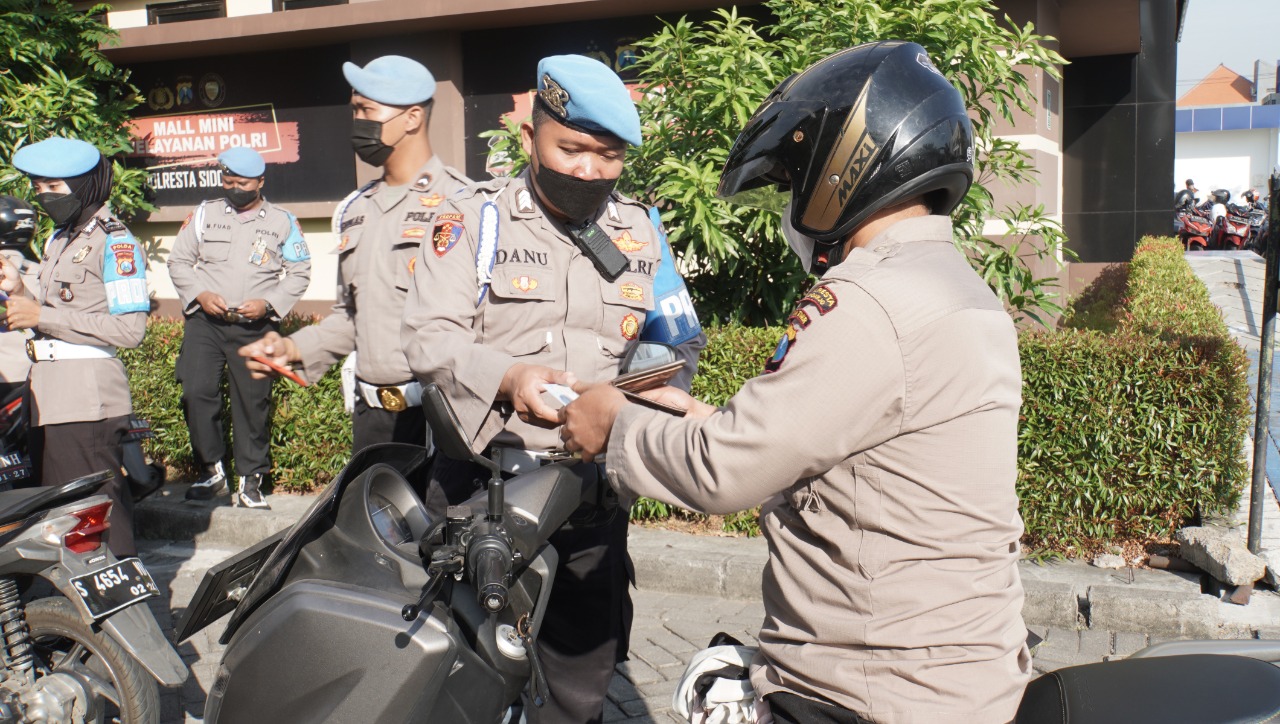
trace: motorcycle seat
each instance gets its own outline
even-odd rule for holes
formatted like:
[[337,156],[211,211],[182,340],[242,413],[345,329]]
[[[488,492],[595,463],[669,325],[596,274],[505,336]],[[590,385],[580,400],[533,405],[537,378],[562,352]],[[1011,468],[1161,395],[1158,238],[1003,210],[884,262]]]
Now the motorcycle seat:
[[91,494],[104,483],[112,479],[113,475],[108,471],[102,471],[79,478],[60,486],[21,488],[0,492],[0,526],[21,520],[41,510],[51,508],[65,501],[86,497]]
[[1133,659],[1063,668],[1039,677],[1028,686],[1018,711],[1015,724],[1151,724],[1178,721],[1205,724],[1232,722],[1265,722],[1280,717],[1280,669],[1268,662],[1240,656],[1196,654]]

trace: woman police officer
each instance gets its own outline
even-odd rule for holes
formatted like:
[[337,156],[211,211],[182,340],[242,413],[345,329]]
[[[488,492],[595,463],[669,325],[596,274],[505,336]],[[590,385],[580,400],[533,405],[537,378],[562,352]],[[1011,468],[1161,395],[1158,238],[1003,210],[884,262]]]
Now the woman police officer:
[[96,471],[109,470],[117,474],[104,490],[114,502],[108,545],[118,557],[136,554],[132,528],[132,501],[120,472],[122,440],[127,431],[131,405],[129,385],[122,363],[115,357],[117,347],[136,348],[143,340],[150,303],[146,287],[144,249],[106,206],[113,180],[112,164],[92,145],[82,141],[55,137],[18,149],[12,160],[12,165],[29,176],[36,191],[36,201],[56,227],[44,244],[37,289],[27,288],[10,260],[0,261],[0,289],[10,295],[4,321],[10,330],[33,329],[35,335],[27,343],[27,352],[33,363],[29,376],[32,418],[32,453],[42,485],[56,485]]

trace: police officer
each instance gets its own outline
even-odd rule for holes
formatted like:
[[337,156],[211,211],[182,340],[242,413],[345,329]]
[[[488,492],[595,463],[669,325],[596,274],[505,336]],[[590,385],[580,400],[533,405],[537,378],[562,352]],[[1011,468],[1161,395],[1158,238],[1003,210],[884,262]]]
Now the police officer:
[[[443,205],[419,254],[401,336],[410,365],[419,379],[441,386],[478,451],[497,445],[505,472],[518,472],[536,465],[561,444],[552,426],[558,413],[542,399],[543,384],[577,378],[596,382],[617,376],[623,356],[642,334],[655,302],[655,281],[663,267],[664,240],[644,205],[614,192],[628,147],[641,144],[640,119],[627,89],[615,74],[597,60],[571,55],[545,58],[537,66],[538,90],[532,119],[521,126],[521,138],[532,164],[520,176],[472,185]],[[631,616],[626,545],[627,510],[604,498],[577,511],[567,528],[550,538],[561,558],[538,643],[551,694],[543,708],[525,708],[531,722],[600,722],[605,694],[616,662],[625,659]],[[437,457],[432,477],[454,503],[475,491],[477,472],[470,464]],[[683,356],[694,361],[705,340],[695,318],[683,320]],[[581,465],[582,475],[598,476],[596,465]]]
[[26,345],[32,363],[29,378],[32,407],[32,458],[42,463],[37,474],[43,485],[56,485],[103,469],[117,473],[104,489],[114,502],[108,544],[116,556],[136,555],[132,526],[132,500],[121,475],[121,443],[127,432],[131,405],[129,386],[124,367],[116,356],[117,347],[137,348],[144,338],[150,302],[146,282],[146,251],[106,206],[113,180],[112,164],[94,146],[82,141],[55,137],[18,149],[11,164],[32,178],[37,202],[56,226],[45,245],[37,285],[28,289],[11,260],[0,260],[0,289],[10,295],[4,319],[9,329],[34,329],[35,337]]
[[[430,72],[415,60],[393,55],[377,58],[364,67],[346,62],[343,73],[352,88],[353,148],[363,161],[383,168],[382,177],[349,195],[337,208],[333,221],[334,233],[340,238],[337,301],[330,316],[284,339],[274,332],[241,350],[243,356],[264,355],[281,365],[300,365],[304,377],[317,381],[331,365],[356,350],[356,385],[353,418],[353,452],[379,442],[427,443],[428,431],[421,407],[421,388],[412,375],[400,343],[400,321],[415,269],[417,250],[431,230],[434,217],[445,200],[470,180],[433,155],[428,134],[436,82]],[[271,374],[270,369],[251,360],[246,363],[257,375]]]
[[[39,266],[28,259],[24,253],[34,235],[36,227],[35,211],[25,200],[5,195],[0,197],[0,255],[9,260],[24,278],[25,283],[32,284]],[[31,363],[26,353],[25,343],[27,336],[21,332],[10,334],[0,333],[0,399],[6,398],[25,385]]]
[[310,279],[310,254],[295,215],[263,198],[265,163],[263,157],[253,149],[234,146],[218,156],[224,198],[204,201],[190,214],[179,232],[167,264],[185,316],[183,344],[176,365],[176,375],[183,388],[183,402],[193,452],[203,476],[186,491],[187,499],[209,500],[229,490],[222,462],[226,452],[222,422],[221,378],[224,368],[228,370],[238,486],[233,501],[248,508],[270,508],[261,487],[271,467],[269,454],[271,379],[252,377],[236,355],[239,348],[275,329],[306,290]]
[[804,265],[822,277],[788,317],[786,331],[762,376],[751,380],[720,410],[666,387],[657,397],[689,410],[684,419],[628,404],[608,386],[578,387],[583,394],[564,409],[566,446],[589,459],[607,450],[607,476],[621,494],[646,496],[713,514],[742,510],[766,501],[760,518],[771,552],[763,581],[766,618],[759,634],[763,663],[752,668],[752,682],[778,722],[1008,722],[1013,720],[1031,671],[1021,611],[1023,595],[1017,567],[1022,529],[1015,490],[1020,379],[1016,331],[1001,303],[953,245],[950,214],[972,183],[973,136],[963,100],[917,44],[890,41],[847,49],[782,82],[749,121],[730,152],[718,190],[725,196],[772,185],[791,192],[782,220],[785,235]]
[[1192,179],[1186,179],[1184,189],[1179,190],[1175,196],[1174,207],[1174,211],[1185,211],[1195,206],[1196,202],[1196,195],[1198,191]]

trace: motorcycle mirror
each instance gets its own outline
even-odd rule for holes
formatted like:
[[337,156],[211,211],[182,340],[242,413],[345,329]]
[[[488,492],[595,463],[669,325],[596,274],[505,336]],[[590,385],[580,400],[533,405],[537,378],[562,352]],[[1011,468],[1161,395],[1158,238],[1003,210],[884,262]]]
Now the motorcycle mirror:
[[496,463],[472,452],[469,442],[455,413],[444,394],[435,383],[423,387],[422,404],[425,417],[432,430],[434,446],[447,457],[458,460],[469,460],[484,466],[492,472],[498,469]]
[[625,354],[619,371],[624,374],[644,371],[677,361],[677,356],[674,348],[666,343],[645,341],[637,343]]

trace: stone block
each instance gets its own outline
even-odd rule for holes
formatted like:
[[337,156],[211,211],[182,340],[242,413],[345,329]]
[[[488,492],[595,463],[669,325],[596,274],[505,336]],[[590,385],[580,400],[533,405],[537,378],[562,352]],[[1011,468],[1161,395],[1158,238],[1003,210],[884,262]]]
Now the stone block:
[[1068,583],[1029,579],[1024,576],[1024,600],[1022,613],[1024,621],[1029,625],[1034,624],[1044,626],[1074,628],[1080,623],[1078,595],[1074,586]]
[[1209,527],[1187,527],[1178,531],[1175,537],[1181,545],[1181,556],[1222,582],[1237,586],[1252,583],[1263,577],[1267,566],[1262,559],[1250,553],[1236,533],[1224,529]]
[[1105,553],[1095,556],[1092,561],[1092,565],[1099,568],[1108,569],[1118,569],[1126,567],[1127,563],[1122,556],[1112,553]]
[[1263,561],[1266,566],[1266,572],[1264,576],[1264,580],[1266,584],[1274,588],[1280,588],[1280,550],[1267,550],[1260,552],[1259,556]]

